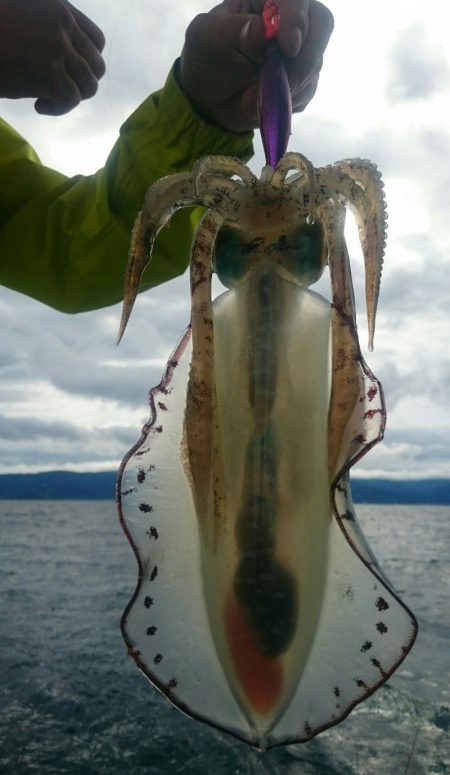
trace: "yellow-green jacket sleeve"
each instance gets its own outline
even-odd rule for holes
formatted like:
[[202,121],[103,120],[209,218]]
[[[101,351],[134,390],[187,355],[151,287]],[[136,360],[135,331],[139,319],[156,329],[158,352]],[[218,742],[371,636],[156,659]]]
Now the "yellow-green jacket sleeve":
[[[163,89],[149,97],[122,126],[119,138],[103,168],[93,175],[69,178],[41,164],[35,152],[21,136],[0,119],[0,283],[37,299],[63,312],[78,312],[110,305],[121,300],[132,224],[143,203],[146,190],[157,179],[168,174],[191,169],[196,159],[209,153],[237,155],[246,161],[252,154],[251,134],[238,136],[210,125],[197,116],[180,88],[172,70]],[[158,238],[152,260],[144,276],[141,288],[145,289],[166,281],[183,272],[188,263],[193,228],[199,217],[199,210],[185,209],[177,213]]]

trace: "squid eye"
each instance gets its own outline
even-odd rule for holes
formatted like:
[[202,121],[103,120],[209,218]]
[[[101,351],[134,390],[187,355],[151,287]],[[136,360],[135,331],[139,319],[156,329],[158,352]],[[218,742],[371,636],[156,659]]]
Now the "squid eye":
[[251,264],[250,256],[258,247],[262,240],[260,239],[251,239],[246,242],[244,233],[237,229],[225,226],[219,232],[216,239],[214,249],[213,267],[219,279],[225,287],[230,288],[234,287],[243,279]]
[[252,237],[241,230],[226,225],[219,232],[216,239],[214,249],[213,267],[219,279],[225,287],[232,288],[239,284],[245,276],[258,254],[260,258],[265,256],[281,263],[297,283],[303,286],[308,286],[316,282],[321,276],[325,263],[323,259],[324,246],[323,233],[320,224],[303,224],[288,235],[282,235],[275,243],[261,237]]
[[316,282],[320,277],[323,271],[325,262],[323,259],[324,245],[322,226],[318,223],[314,223],[310,225],[303,225],[288,236],[287,241],[287,248],[283,258],[283,264],[301,285],[308,286]]

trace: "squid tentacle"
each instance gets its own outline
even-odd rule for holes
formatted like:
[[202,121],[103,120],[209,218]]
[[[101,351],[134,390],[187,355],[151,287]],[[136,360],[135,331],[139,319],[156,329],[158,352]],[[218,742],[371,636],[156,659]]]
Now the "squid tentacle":
[[314,198],[315,182],[315,173],[314,168],[310,161],[304,156],[297,153],[291,152],[285,154],[277,165],[272,177],[271,182],[274,187],[279,188],[283,185],[289,186],[290,181],[286,180],[288,173],[294,170],[304,175],[307,181],[307,186],[311,197]]
[[[218,485],[223,479],[219,476],[211,476],[211,472],[220,464],[217,437],[218,432],[214,375],[214,325],[211,295],[211,256],[213,244],[223,221],[223,217],[209,209],[197,227],[193,243],[191,263],[191,284],[192,306],[191,319],[192,341],[192,355],[187,393],[184,438],[183,444],[185,448],[184,466],[192,486],[199,522],[209,545],[216,546],[220,532],[222,491],[218,492]],[[216,515],[211,524],[207,522],[210,514]]]
[[239,159],[217,156],[209,156],[199,160],[191,172],[184,172],[163,178],[151,186],[147,192],[143,209],[137,216],[133,229],[125,281],[124,304],[117,342],[121,341],[133,308],[143,273],[149,263],[155,240],[159,232],[177,210],[185,207],[198,205],[225,212],[231,218],[232,204],[242,185],[225,176],[238,175],[247,186],[255,187],[257,179]]
[[216,155],[212,155],[203,157],[197,161],[192,170],[192,175],[196,182],[199,191],[204,185],[209,191],[212,187],[210,180],[212,175],[218,175],[230,177],[234,175],[240,178],[244,184],[250,187],[255,187],[258,183],[258,179],[242,161],[236,157],[232,157]]
[[355,159],[347,159],[316,171],[317,187],[321,198],[329,197],[337,202],[345,202],[354,215],[358,228],[364,258],[366,277],[366,299],[369,339],[369,350],[373,350],[373,340],[385,245],[387,217],[385,200],[381,175],[376,166],[367,160]]
[[124,301],[117,342],[121,341],[132,311],[143,273],[149,263],[157,234],[170,219],[176,210],[187,205],[196,203],[196,195],[192,182],[192,172],[184,172],[160,179],[148,189],[142,211],[138,214],[133,227],[128,261],[125,278]]
[[328,462],[330,485],[335,481],[347,458],[348,449],[344,441],[345,431],[351,415],[360,395],[359,359],[360,355],[356,333],[355,310],[350,268],[344,233],[346,211],[343,205],[337,207],[324,203],[320,208],[320,218],[323,225],[327,244],[332,294],[331,328],[332,332],[332,376],[328,423]]

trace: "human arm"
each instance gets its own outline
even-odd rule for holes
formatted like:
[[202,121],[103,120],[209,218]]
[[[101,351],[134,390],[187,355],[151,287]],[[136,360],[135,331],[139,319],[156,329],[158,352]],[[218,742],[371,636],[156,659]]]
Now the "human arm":
[[[0,126],[0,282],[64,311],[76,312],[108,305],[121,299],[131,229],[136,215],[141,208],[147,188],[159,177],[191,168],[198,157],[212,153],[238,156],[247,161],[252,151],[250,133],[238,134],[249,124],[255,126],[255,120],[246,118],[245,109],[251,111],[255,81],[259,68],[257,53],[263,45],[258,33],[260,19],[257,13],[242,13],[241,9],[261,10],[262,0],[227,0],[194,24],[195,36],[188,33],[178,74],[182,90],[172,72],[163,91],[149,97],[126,123],[105,167],[92,176],[69,179],[57,172],[43,167],[28,145],[9,128]],[[280,34],[284,30],[284,47],[292,55],[291,88],[298,91],[297,110],[309,99],[310,85],[317,76],[330,27],[310,12],[303,27],[308,30],[300,41],[295,25],[301,21],[295,14],[307,5],[305,0],[280,0]],[[149,288],[182,272],[188,264],[192,230],[200,212],[187,210],[177,214],[172,225],[159,236],[152,261],[143,278],[141,289]],[[183,61],[196,62],[198,34],[203,42],[199,49],[206,54],[199,69],[183,80]],[[225,44],[218,58],[207,59],[215,50],[220,30]],[[207,101],[196,99],[192,89],[198,80]],[[242,28],[257,30],[240,47]],[[219,96],[218,111],[209,107],[211,94]],[[210,18],[216,17],[214,23],[216,37],[211,36]],[[228,90],[232,101],[225,100],[219,88]],[[307,53],[306,62],[299,58],[302,51]],[[316,11],[322,4],[311,0]],[[290,23],[294,42],[289,42]]]
[[[0,123],[0,283],[38,299],[55,308],[67,312],[78,312],[101,307],[117,302],[122,298],[125,269],[132,226],[137,213],[141,208],[147,188],[159,177],[191,168],[197,158],[208,153],[237,155],[246,161],[252,153],[251,134],[237,135],[205,123],[193,112],[189,101],[171,72],[164,88],[147,99],[123,125],[119,138],[104,167],[92,176],[69,178],[41,165],[35,153],[12,129]],[[152,261],[143,278],[141,289],[152,287],[183,272],[188,263],[192,232],[200,211],[184,210],[178,213],[171,226],[160,234]]]

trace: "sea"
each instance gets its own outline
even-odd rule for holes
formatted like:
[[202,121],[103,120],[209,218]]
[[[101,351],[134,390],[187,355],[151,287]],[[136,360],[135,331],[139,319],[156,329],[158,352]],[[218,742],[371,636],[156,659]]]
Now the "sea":
[[418,619],[420,632],[412,652],[385,686],[355,709],[343,723],[325,732],[308,743],[259,752],[226,735],[186,717],[168,703],[139,672],[127,653],[119,629],[119,618],[134,589],[137,572],[134,556],[117,520],[114,502],[28,501],[0,501],[0,774],[7,775],[66,773],[73,775],[116,774],[257,775],[426,775],[450,773],[450,507],[357,505],[358,516],[384,571]]

